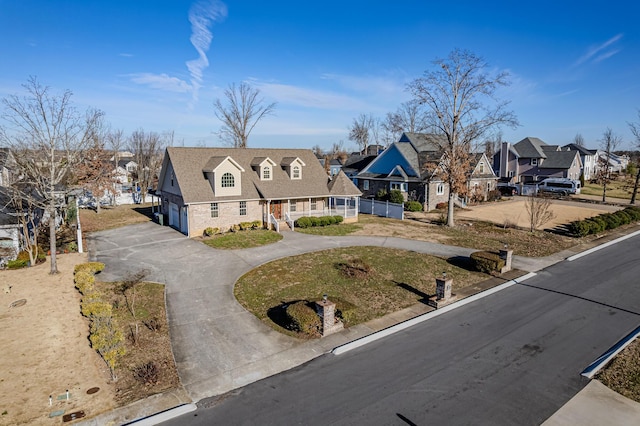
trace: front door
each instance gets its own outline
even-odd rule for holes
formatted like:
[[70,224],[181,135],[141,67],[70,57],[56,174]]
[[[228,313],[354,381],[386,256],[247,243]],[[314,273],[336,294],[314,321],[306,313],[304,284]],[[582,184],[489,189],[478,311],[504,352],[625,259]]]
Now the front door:
[[270,205],[270,212],[277,220],[281,220],[282,218],[282,206],[281,201],[272,201]]

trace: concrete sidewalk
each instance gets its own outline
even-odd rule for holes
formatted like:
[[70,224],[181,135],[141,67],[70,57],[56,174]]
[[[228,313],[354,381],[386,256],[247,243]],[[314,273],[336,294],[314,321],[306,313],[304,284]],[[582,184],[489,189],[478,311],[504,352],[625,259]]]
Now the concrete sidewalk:
[[[336,347],[431,311],[427,305],[419,304],[327,337],[302,343],[271,329],[243,309],[233,298],[233,285],[242,274],[266,262],[291,255],[338,247],[373,245],[403,249],[446,257],[465,256],[476,250],[433,243],[387,237],[320,237],[287,231],[283,240],[270,246],[234,251],[212,250],[198,242],[179,237],[171,229],[153,227],[155,243],[164,242],[174,246],[173,253],[164,252],[161,244],[149,244],[149,238],[138,240],[134,236],[147,230],[144,224],[140,229],[116,235],[99,233],[91,245],[90,259],[107,263],[105,279],[116,279],[127,271],[120,265],[133,263],[149,268],[157,281],[164,282],[167,287],[167,304],[176,363],[184,389],[161,394],[82,422],[88,425],[122,424],[181,405],[218,395],[302,364],[331,351]],[[540,270],[583,250],[614,239],[618,235],[611,235],[604,239],[543,258],[514,257],[513,265],[523,274]],[[517,276],[517,272],[505,277],[488,280],[458,295],[459,299],[486,290]],[[171,258],[182,267],[173,269],[163,259]],[[169,411],[158,419],[165,419],[173,412]],[[183,253],[183,257],[175,258],[175,253]],[[579,401],[585,396],[577,395]]]

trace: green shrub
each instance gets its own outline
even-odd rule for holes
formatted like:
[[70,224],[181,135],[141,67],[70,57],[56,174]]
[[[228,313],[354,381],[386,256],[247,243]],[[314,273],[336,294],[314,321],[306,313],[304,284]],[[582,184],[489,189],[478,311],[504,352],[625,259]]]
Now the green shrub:
[[262,221],[260,220],[254,220],[252,223],[252,225],[253,229],[257,229],[262,227]]
[[400,204],[404,203],[404,197],[401,191],[399,190],[391,190],[389,194],[389,202],[393,203]]
[[105,264],[100,262],[87,262],[85,263],[79,264],[75,266],[74,270],[74,274],[80,272],[80,271],[87,272],[94,274],[101,272],[104,270]]
[[332,224],[331,220],[331,216],[321,216],[319,219],[318,227],[319,226],[327,226]]
[[619,218],[614,215],[610,213],[605,213],[598,216],[596,218],[600,218],[604,221],[605,225],[605,229],[602,230],[613,229],[614,229],[620,226],[620,222]]
[[76,272],[74,276],[75,287],[78,289],[81,294],[85,295],[92,292],[94,289],[95,279],[94,274],[85,270],[81,270]]
[[210,237],[218,233],[219,232],[219,228],[215,227],[207,227],[204,231],[204,235],[208,237]]
[[471,254],[470,258],[471,262],[475,269],[481,272],[486,273],[490,273],[494,271],[499,271],[503,268],[505,263],[503,259],[500,258],[499,254],[491,252],[483,251],[479,251]]
[[311,224],[311,226],[319,226],[320,224],[320,218],[318,217],[313,216],[309,217]]
[[321,326],[321,322],[320,318],[316,312],[315,309],[310,306],[308,301],[298,301],[287,306],[285,311],[290,323],[292,329],[311,336],[316,336],[320,334]]
[[357,306],[345,300],[335,297],[329,297],[328,299],[336,304],[336,309],[335,316],[343,322],[345,326],[354,321],[357,311]]
[[631,216],[632,221],[640,220],[640,208],[633,206],[631,206],[624,209],[625,212]]
[[405,210],[412,212],[416,212],[424,210],[423,209],[422,203],[418,201],[409,201],[405,203]]
[[17,259],[15,260],[11,260],[7,262],[7,269],[19,269],[28,267],[30,262],[27,258],[27,260],[21,259]]
[[590,233],[590,228],[589,223],[583,220],[578,220],[571,222],[568,226],[569,232],[573,235],[579,237],[584,237]]
[[249,230],[253,228],[253,222],[241,222],[240,224],[240,228],[243,230]]
[[300,228],[307,228],[312,226],[312,222],[310,218],[311,217],[302,217],[298,219],[297,219],[295,223],[296,226]]
[[335,223],[338,224],[342,223],[344,220],[343,216],[339,215],[334,215]]
[[592,218],[590,219],[586,219],[585,221],[588,225],[590,230],[589,233],[592,234],[597,234],[605,230],[606,228],[606,224],[603,219],[600,218],[600,220],[596,220],[596,218]]
[[620,210],[612,214],[615,216],[620,220],[621,225],[625,225],[631,223],[632,221],[631,215],[624,210]]
[[375,199],[379,201],[387,201],[389,196],[389,195],[386,189],[382,188],[378,190],[375,195]]

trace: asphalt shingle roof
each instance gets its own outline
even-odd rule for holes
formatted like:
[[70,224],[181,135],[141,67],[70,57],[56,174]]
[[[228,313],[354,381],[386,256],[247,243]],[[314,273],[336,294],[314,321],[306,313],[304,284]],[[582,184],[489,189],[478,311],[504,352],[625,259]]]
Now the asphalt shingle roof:
[[547,158],[542,148],[542,146],[548,145],[538,138],[532,137],[528,137],[524,139],[513,145],[514,148],[518,154],[519,157],[524,158]]
[[[166,151],[163,169],[163,177],[170,161],[185,204],[240,200],[269,199],[273,200],[290,198],[323,197],[333,195],[358,195],[348,188],[349,194],[340,194],[334,183],[334,191],[330,192],[326,173],[311,150],[301,149],[268,149],[204,148],[169,147]],[[226,157],[230,157],[245,170],[241,175],[241,195],[235,196],[216,197],[210,184],[203,171]],[[291,179],[283,164],[288,164],[298,157],[306,166],[302,167],[301,179]],[[260,163],[268,158],[276,164],[272,169],[272,180],[261,180],[256,165]]]

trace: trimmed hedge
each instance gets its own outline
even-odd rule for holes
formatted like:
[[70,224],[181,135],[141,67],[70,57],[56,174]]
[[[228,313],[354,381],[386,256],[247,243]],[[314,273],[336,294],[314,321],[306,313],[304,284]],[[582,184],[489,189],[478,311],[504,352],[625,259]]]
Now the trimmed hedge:
[[341,215],[337,215],[333,216],[326,216],[314,217],[316,216],[302,217],[295,221],[295,226],[299,228],[306,228],[318,226],[328,226],[342,223],[344,219]]
[[594,217],[583,220],[573,221],[568,225],[568,229],[571,234],[577,237],[583,237],[589,235],[597,234],[604,231],[614,229],[620,226],[625,225],[640,220],[640,208],[634,206],[630,206],[622,210],[612,213],[604,213]]
[[416,212],[423,211],[423,204],[418,201],[409,201],[404,204],[405,210],[412,212]]
[[74,274],[75,274],[81,271],[86,272],[88,272],[94,274],[98,273],[104,270],[105,264],[100,262],[86,262],[88,263],[84,263],[76,265],[74,269]]
[[479,271],[485,273],[490,273],[494,271],[499,271],[505,266],[505,261],[496,253],[485,251],[479,251],[471,254],[470,256],[471,262],[474,268]]
[[316,336],[320,334],[322,324],[319,316],[316,312],[310,305],[308,301],[302,300],[288,305],[285,311],[291,325],[292,329],[311,336]]

